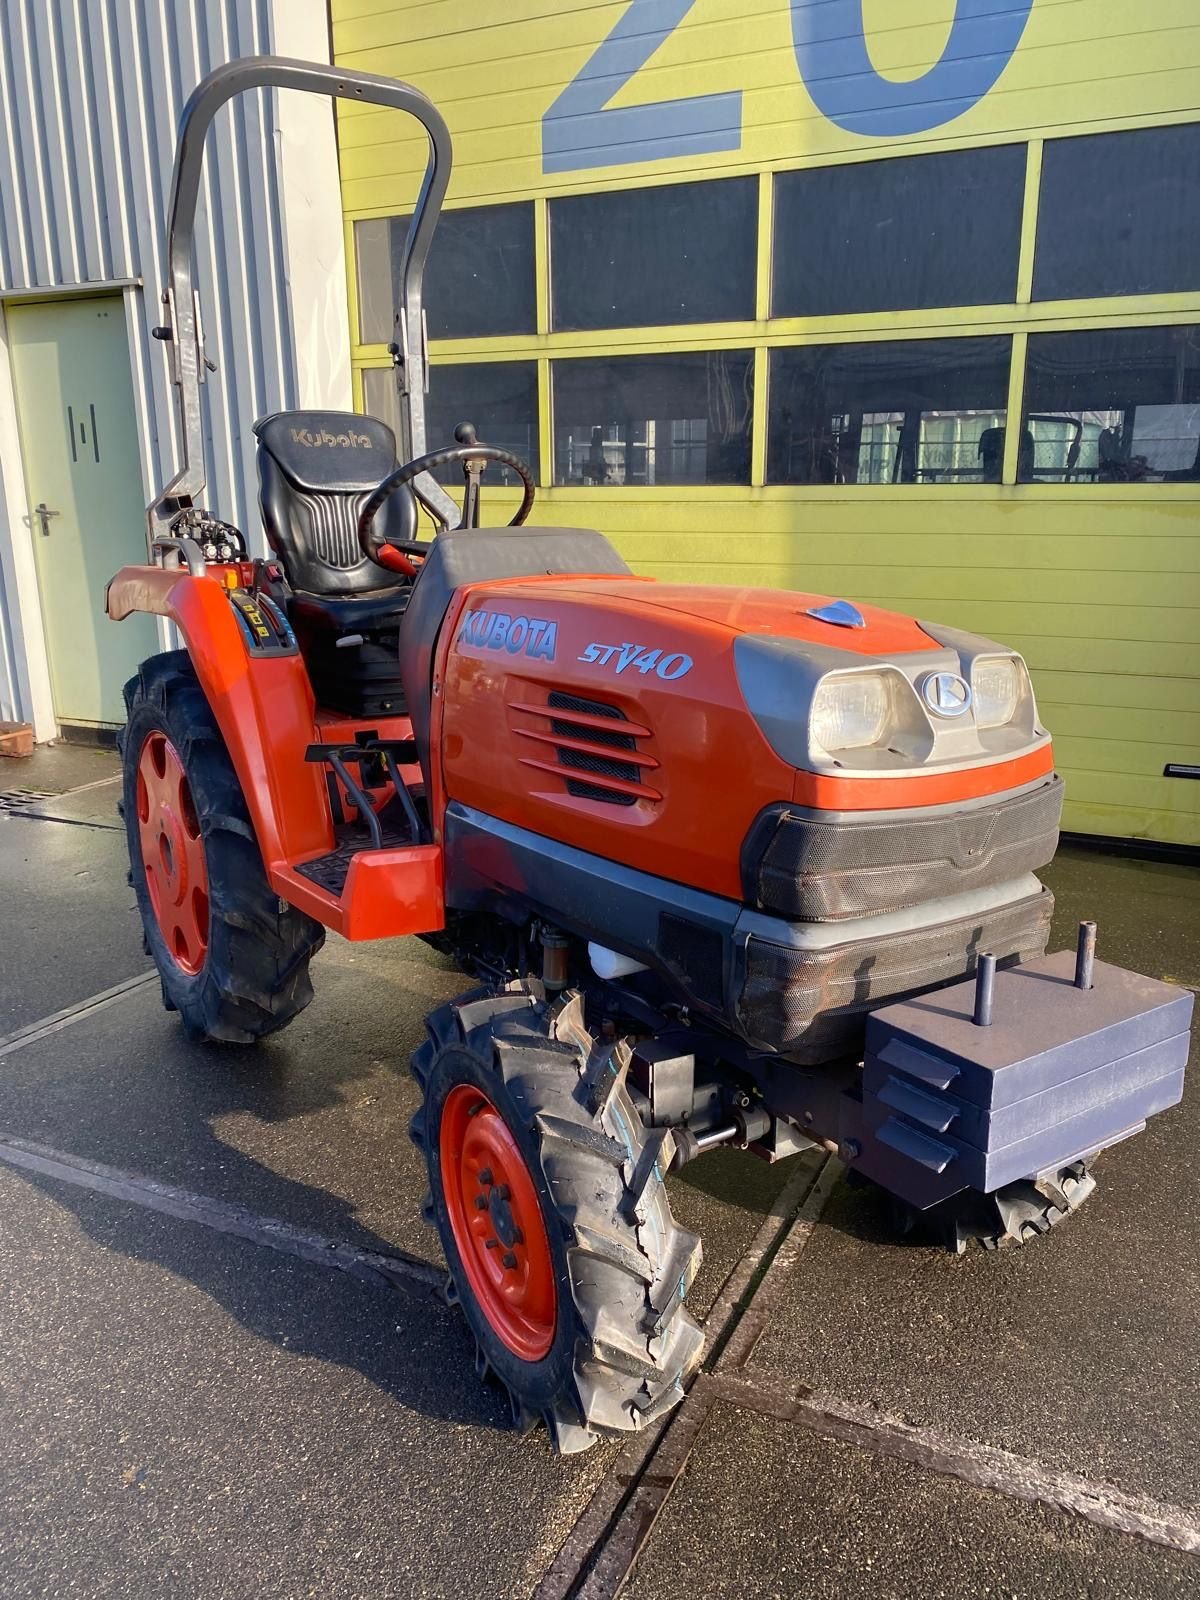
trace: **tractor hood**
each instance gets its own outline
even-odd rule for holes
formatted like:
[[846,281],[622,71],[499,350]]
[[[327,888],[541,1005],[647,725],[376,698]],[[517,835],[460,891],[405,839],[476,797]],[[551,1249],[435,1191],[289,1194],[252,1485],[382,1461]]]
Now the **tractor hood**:
[[[1016,652],[989,639],[845,599],[766,588],[700,586],[621,576],[514,581],[505,597],[562,603],[561,626],[573,675],[632,683],[650,669],[709,700],[715,689],[708,670],[730,661],[738,695],[778,758],[801,772],[848,778],[917,777],[1006,763],[1048,746],[1049,736],[1040,723],[1026,664]],[[481,616],[471,624],[470,639],[491,638],[492,619]],[[589,632],[576,634],[571,621],[582,612]]]
[[587,584],[589,594],[610,596],[615,600],[667,611],[741,634],[770,635],[816,645],[831,645],[857,655],[881,657],[936,648],[936,640],[915,620],[881,608],[825,596],[758,587],[730,587],[667,583],[646,579],[612,579]]

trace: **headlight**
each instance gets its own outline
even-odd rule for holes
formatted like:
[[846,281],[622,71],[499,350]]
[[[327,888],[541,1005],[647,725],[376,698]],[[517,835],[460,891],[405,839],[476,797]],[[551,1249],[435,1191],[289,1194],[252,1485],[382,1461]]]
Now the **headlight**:
[[814,696],[811,715],[811,735],[814,741],[828,751],[865,747],[877,743],[893,719],[893,684],[887,676],[877,673],[859,672],[842,676],[832,675],[822,679]]
[[1013,719],[1027,683],[1027,674],[1024,665],[1018,659],[994,657],[975,661],[972,674],[972,686],[977,726],[984,728],[1002,726]]

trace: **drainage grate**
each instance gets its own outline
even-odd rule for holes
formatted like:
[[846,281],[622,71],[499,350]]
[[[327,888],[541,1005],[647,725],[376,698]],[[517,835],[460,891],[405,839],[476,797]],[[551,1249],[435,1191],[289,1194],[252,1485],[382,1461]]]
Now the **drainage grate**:
[[53,792],[46,792],[27,789],[19,789],[10,791],[0,791],[0,812],[9,811],[18,811],[39,804],[57,800],[61,797]]

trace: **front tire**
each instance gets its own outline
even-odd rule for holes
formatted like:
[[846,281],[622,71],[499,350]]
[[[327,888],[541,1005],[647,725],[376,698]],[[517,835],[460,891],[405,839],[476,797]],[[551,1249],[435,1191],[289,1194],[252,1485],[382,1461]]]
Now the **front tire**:
[[663,1181],[674,1151],[670,1132],[645,1128],[628,1093],[617,1050],[595,1046],[583,1031],[581,1001],[551,1007],[515,991],[452,1003],[428,1018],[429,1037],[411,1061],[425,1100],[410,1129],[426,1160],[431,1183],[425,1212],[438,1230],[450,1272],[450,1296],[460,1302],[477,1344],[479,1372],[498,1376],[510,1393],[515,1423],[524,1430],[543,1419],[562,1454],[587,1449],[598,1436],[637,1432],[676,1403],[703,1350],[703,1334],[682,1303],[702,1260],[700,1241],[673,1220]]
[[127,722],[118,739],[123,761],[123,813],[131,862],[130,880],[143,921],[145,947],[159,969],[164,1007],[178,1012],[190,1039],[248,1044],[287,1025],[313,998],[308,964],[325,939],[322,925],[281,901],[269,884],[242,792],[219,729],[185,650],[151,657],[124,688]]

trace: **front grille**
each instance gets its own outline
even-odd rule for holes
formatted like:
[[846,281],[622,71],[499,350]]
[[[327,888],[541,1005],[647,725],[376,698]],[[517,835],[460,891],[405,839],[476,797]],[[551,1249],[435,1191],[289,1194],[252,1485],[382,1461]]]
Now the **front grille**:
[[634,723],[616,706],[556,690],[549,693],[545,707],[519,703],[510,708],[547,721],[549,731],[521,726],[516,729],[518,735],[547,747],[556,757],[554,763],[532,755],[521,757],[523,764],[560,775],[569,795],[624,807],[634,806],[640,799],[660,800],[660,794],[644,782],[644,769],[657,768],[658,762],[641,748],[638,740],[650,737],[650,730]]
[[1030,792],[972,808],[929,815],[917,808],[882,819],[824,818],[783,805],[770,808],[752,825],[742,854],[746,899],[754,906],[798,920],[822,922],[914,906],[957,893],[999,885],[1048,864],[1056,849],[1063,792],[1063,782],[1055,776]]
[[750,936],[746,951],[745,979],[736,1006],[737,1022],[751,1044],[781,1053],[804,1065],[861,1052],[866,1013],[892,996],[915,994],[958,980],[974,971],[980,951],[991,951],[1002,965],[1042,955],[1047,941],[1054,897],[1045,889],[1017,902],[940,924],[857,940],[825,950],[804,949]]

